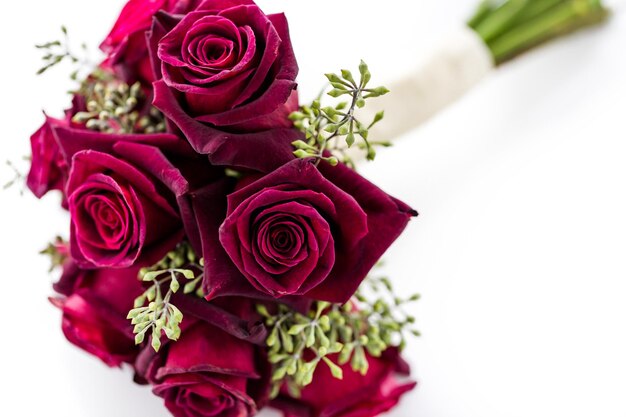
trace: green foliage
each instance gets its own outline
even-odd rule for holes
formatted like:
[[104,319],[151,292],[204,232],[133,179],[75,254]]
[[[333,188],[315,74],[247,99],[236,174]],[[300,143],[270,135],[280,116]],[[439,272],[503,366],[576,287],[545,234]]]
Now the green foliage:
[[149,268],[143,268],[138,275],[140,280],[151,283],[150,287],[141,295],[135,299],[134,308],[128,312],[127,317],[134,326],[135,343],[140,344],[144,342],[146,335],[151,335],[151,346],[157,352],[160,348],[163,334],[169,339],[175,341],[180,337],[181,332],[180,325],[183,319],[183,314],[171,301],[171,297],[180,290],[182,281],[183,285],[183,293],[188,294],[194,293],[199,297],[203,297],[201,286],[203,273],[196,274],[196,271],[202,271],[203,264],[202,259],[198,261],[193,249],[186,243],[182,243],[174,250],[170,252],[157,264]]
[[87,111],[75,113],[72,122],[83,124],[89,129],[107,133],[155,133],[164,132],[166,127],[163,115],[155,107],[150,107],[148,114],[142,116],[141,109],[146,100],[139,81],[131,86],[113,77],[110,73],[100,70],[96,70],[84,81],[77,93],[85,97]]
[[325,161],[333,165],[343,162],[353,167],[354,165],[347,151],[354,145],[365,152],[368,160],[372,160],[376,157],[375,146],[390,146],[389,142],[374,142],[369,139],[369,130],[385,116],[383,112],[378,112],[370,123],[364,123],[356,117],[357,110],[364,107],[367,99],[378,97],[390,92],[386,87],[368,88],[371,78],[371,74],[366,63],[361,61],[359,68],[359,81],[357,82],[350,70],[341,70],[341,74],[325,74],[332,88],[326,95],[336,98],[347,97],[349,101],[341,101],[333,106],[322,106],[321,96],[309,105],[302,106],[299,110],[289,115],[295,127],[305,133],[305,140],[299,140],[292,143],[295,148],[294,155],[300,158],[314,158],[318,161]]
[[63,62],[67,61],[76,66],[75,70],[71,73],[70,79],[77,80],[80,69],[90,63],[88,56],[88,52],[86,44],[81,44],[81,56],[73,52],[70,45],[67,28],[63,25],[61,28],[62,35],[62,39],[35,45],[35,47],[45,53],[42,57],[43,62],[43,66],[37,71],[37,75],[41,75],[53,67]]
[[41,255],[46,255],[50,257],[50,265],[49,272],[51,272],[58,267],[62,267],[68,257],[68,253],[58,249],[63,247],[67,248],[69,244],[66,240],[59,236],[57,236],[54,241],[49,243],[47,247],[40,252]]
[[[419,299],[418,294],[405,299],[395,296],[390,281],[384,277],[366,279],[357,293],[354,299],[344,305],[316,302],[308,315],[301,314],[284,305],[279,305],[276,313],[270,313],[266,305],[258,305],[257,310],[262,317],[270,333],[266,342],[269,349],[269,359],[273,367],[273,382],[272,397],[278,395],[280,389],[284,384],[293,396],[297,397],[302,389],[311,383],[317,366],[322,362],[328,367],[335,378],[342,379],[343,373],[341,366],[350,364],[351,369],[364,375],[368,372],[369,366],[367,356],[380,357],[385,350],[391,347],[405,348],[406,340],[406,333],[419,334],[413,327],[415,318],[404,311],[406,305]],[[335,363],[328,355],[337,354]]]

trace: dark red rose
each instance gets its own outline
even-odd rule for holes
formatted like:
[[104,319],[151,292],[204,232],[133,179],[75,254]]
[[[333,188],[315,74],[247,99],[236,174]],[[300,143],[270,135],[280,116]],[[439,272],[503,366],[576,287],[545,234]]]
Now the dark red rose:
[[104,267],[124,268],[134,264],[145,251],[152,252],[160,248],[170,248],[182,239],[183,231],[181,217],[187,210],[186,196],[194,182],[202,182],[216,174],[208,162],[194,153],[183,140],[171,135],[115,135],[82,130],[60,128],[55,131],[65,156],[72,163],[67,188],[67,194],[71,217],[70,245],[72,257],[83,268]]
[[396,374],[408,375],[408,366],[399,357],[396,349],[389,349],[381,358],[367,357],[370,365],[369,370],[365,376],[352,371],[349,364],[342,366],[343,372],[343,380],[335,379],[330,372],[328,367],[323,364],[316,369],[312,383],[303,389],[300,398],[291,398],[286,390],[271,405],[284,412],[284,417],[376,417],[396,406],[402,395],[413,389],[417,385],[413,382],[400,382]]
[[99,358],[109,366],[118,366],[124,363],[132,363],[140,351],[135,345],[133,332],[126,315],[133,306],[134,299],[144,291],[138,278],[139,266],[125,269],[80,270],[71,260],[64,267],[64,273],[60,282],[55,285],[55,289],[63,293],[68,298],[58,298],[51,300],[63,311],[62,329],[67,339],[76,346]]
[[245,417],[255,415],[257,411],[267,400],[269,381],[266,364],[262,359],[261,348],[236,338],[215,327],[204,322],[194,322],[183,330],[181,337],[177,342],[169,344],[163,356],[155,359],[158,363],[151,366],[152,376],[151,381],[154,385],[154,393],[164,398],[166,406],[175,417]]
[[255,297],[278,297],[300,295],[299,299],[309,298],[342,303],[351,297],[371,268],[403,230],[415,212],[405,204],[391,197],[347,167],[321,164],[319,169],[309,160],[301,160],[291,162],[258,180],[248,179],[245,186],[227,197],[227,205],[221,193],[210,187],[195,191],[192,199],[198,230],[201,236],[205,268],[204,288],[208,299],[225,295],[239,295]]
[[162,10],[174,13],[183,13],[197,4],[200,0],[130,0],[124,7],[112,29],[100,47],[108,56],[106,65],[112,67],[128,82],[142,81],[146,83],[154,82],[154,75],[151,67],[145,33],[151,26],[153,18],[157,11]]
[[49,190],[58,190],[63,191],[66,183],[69,169],[67,164],[61,153],[51,126],[67,124],[65,121],[46,117],[46,122],[30,137],[31,145],[32,157],[30,170],[27,179],[27,186],[37,198],[42,198]]
[[[291,45],[287,23],[283,14],[266,15],[251,0],[205,0],[187,15],[180,16],[157,14],[149,39],[154,68],[159,80],[154,84],[155,92],[154,104],[177,125],[197,152],[209,154],[213,163],[257,168],[280,157],[282,163],[292,158],[290,144],[299,134],[287,117],[297,106],[296,86],[295,79],[298,69]],[[258,150],[265,150],[261,158]]]

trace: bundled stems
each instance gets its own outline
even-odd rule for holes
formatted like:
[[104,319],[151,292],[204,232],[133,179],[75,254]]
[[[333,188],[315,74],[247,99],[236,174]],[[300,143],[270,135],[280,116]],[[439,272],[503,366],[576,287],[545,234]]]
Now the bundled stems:
[[484,41],[491,51],[495,62],[499,65],[517,56],[531,48],[555,38],[582,28],[600,23],[606,19],[609,13],[600,0],[508,0],[504,1],[486,0],[481,3],[473,17],[469,20],[468,24]]

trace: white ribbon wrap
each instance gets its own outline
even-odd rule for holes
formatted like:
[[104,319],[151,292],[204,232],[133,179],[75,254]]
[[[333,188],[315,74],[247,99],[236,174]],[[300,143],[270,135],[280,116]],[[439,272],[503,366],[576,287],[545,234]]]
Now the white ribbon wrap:
[[464,26],[462,30],[450,34],[417,69],[403,78],[386,85],[392,91],[386,95],[370,100],[367,105],[360,113],[359,119],[365,123],[373,119],[375,112],[385,109],[385,118],[370,131],[370,138],[375,141],[380,140],[392,141],[401,135],[415,128],[460,97],[479,82],[488,73],[495,67],[491,53],[482,40],[474,31]]

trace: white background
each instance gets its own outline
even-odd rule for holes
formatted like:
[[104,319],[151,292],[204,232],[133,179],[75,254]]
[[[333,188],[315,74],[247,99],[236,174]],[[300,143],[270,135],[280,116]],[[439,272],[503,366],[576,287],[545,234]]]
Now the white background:
[[[362,168],[362,173],[421,212],[387,256],[390,273],[400,289],[424,295],[416,310],[422,336],[406,350],[420,385],[391,416],[400,417],[526,417],[583,416],[622,417],[626,415],[626,192],[626,7],[622,7],[606,26],[552,44],[507,65],[450,108],[388,150],[380,153],[375,163]],[[133,385],[128,371],[110,370],[63,340],[59,314],[45,299],[51,292],[46,260],[36,254],[56,233],[67,234],[66,216],[57,208],[58,196],[49,196],[40,203],[15,189],[0,193],[0,247],[3,275],[1,296],[2,326],[0,349],[2,414],[14,417],[37,415],[73,417],[167,417],[160,400],[144,388]],[[287,11],[301,70],[302,97],[309,99],[323,85],[322,73],[368,60],[376,80],[386,81],[409,70],[448,32],[464,22],[476,0],[308,1],[260,1],[266,11]],[[0,76],[0,158],[17,161],[28,152],[28,137],[42,122],[41,108],[56,116],[69,100],[64,93],[71,85],[61,69],[43,77],[34,77],[39,57],[32,44],[56,38],[60,24],[67,24],[73,39],[95,46],[105,35],[122,5],[122,0],[9,1],[2,5]],[[0,178],[8,181],[11,172],[2,167]]]

